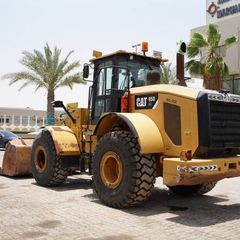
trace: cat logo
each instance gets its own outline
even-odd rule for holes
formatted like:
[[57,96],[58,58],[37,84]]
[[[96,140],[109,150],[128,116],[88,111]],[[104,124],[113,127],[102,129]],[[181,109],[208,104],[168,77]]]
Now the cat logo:
[[151,94],[147,95],[135,96],[135,109],[152,109],[156,107],[158,100],[158,94]]
[[141,107],[145,108],[147,105],[147,97],[140,97],[136,99],[136,107]]

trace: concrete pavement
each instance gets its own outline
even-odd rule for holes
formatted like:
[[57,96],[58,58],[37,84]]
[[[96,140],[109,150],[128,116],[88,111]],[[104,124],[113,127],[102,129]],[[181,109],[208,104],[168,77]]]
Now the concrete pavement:
[[[216,239],[220,240],[233,239],[239,239],[240,233],[240,197],[239,188],[240,178],[227,179],[220,182],[217,185],[211,192],[201,197],[177,197],[169,192],[167,188],[162,185],[161,179],[157,180],[155,188],[149,200],[144,204],[137,207],[121,210],[114,209],[104,206],[93,192],[91,178],[87,176],[75,175],[60,187],[54,188],[45,188],[38,186],[32,178],[11,178],[0,176],[0,240],[21,239],[51,239],[112,240],[163,239],[182,239],[186,240],[191,239]],[[0,151],[0,160],[4,152]]]

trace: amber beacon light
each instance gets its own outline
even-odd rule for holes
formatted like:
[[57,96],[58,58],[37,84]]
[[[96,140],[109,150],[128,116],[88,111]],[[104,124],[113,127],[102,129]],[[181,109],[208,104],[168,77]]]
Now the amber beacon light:
[[144,56],[147,51],[148,53],[148,42],[142,42],[142,51],[144,54]]
[[103,55],[102,52],[94,50],[93,51],[93,57],[97,58],[102,56]]

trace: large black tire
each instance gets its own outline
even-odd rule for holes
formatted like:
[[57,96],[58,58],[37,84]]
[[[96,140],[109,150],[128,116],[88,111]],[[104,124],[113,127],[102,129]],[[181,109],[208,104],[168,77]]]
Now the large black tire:
[[[128,131],[117,131],[105,134],[100,140],[96,148],[93,161],[93,178],[95,190],[98,196],[103,203],[111,207],[118,208],[127,207],[139,204],[146,200],[150,195],[154,186],[156,175],[156,162],[153,155],[142,155],[140,152],[140,148],[136,138]],[[110,153],[116,157],[122,167],[122,174],[118,184],[114,187],[110,187],[104,183],[104,180],[101,174],[101,163],[106,155],[106,154]],[[108,174],[112,174],[110,170]]]
[[172,186],[168,186],[169,189],[174,193],[178,195],[182,195],[186,196],[193,195],[202,195],[210,191],[215,187],[216,183],[217,182],[208,182],[210,183],[206,183],[197,185],[188,186],[186,185]]
[[31,158],[31,162],[32,172],[33,176],[38,184],[44,186],[55,186],[59,185],[63,183],[68,175],[68,168],[63,168],[61,164],[61,160],[56,154],[55,146],[50,133],[46,130],[43,130],[37,137],[34,142],[32,147]]

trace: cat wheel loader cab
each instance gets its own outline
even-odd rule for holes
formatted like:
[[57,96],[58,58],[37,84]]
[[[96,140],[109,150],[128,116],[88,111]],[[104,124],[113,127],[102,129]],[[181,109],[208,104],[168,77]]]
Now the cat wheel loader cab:
[[[160,67],[161,59],[148,57],[141,55],[130,53],[123,51],[119,51],[113,54],[96,58],[90,61],[94,64],[94,82],[92,88],[92,102],[91,123],[95,125],[99,120],[100,116],[104,113],[109,112],[121,112],[121,101],[124,94],[129,94],[129,89],[135,87],[143,86],[153,84],[160,83]],[[125,111],[129,112],[128,105],[125,109]]]
[[240,176],[240,114],[240,97],[223,91],[219,92],[169,85],[160,85],[160,65],[165,61],[160,58],[122,51],[118,51],[112,54],[103,56],[99,52],[95,52],[95,57],[84,68],[84,76],[87,77],[89,73],[89,64],[93,69],[93,83],[89,91],[88,108],[78,108],[77,104],[69,104],[66,108],[60,100],[54,103],[54,107],[64,107],[67,116],[62,120],[63,125],[47,127],[38,135],[33,144],[31,154],[32,173],[38,184],[45,186],[55,186],[61,184],[72,171],[78,170],[93,175],[94,187],[98,196],[102,202],[111,207],[120,208],[136,205],[143,202],[149,197],[154,186],[156,177],[163,177],[163,183],[168,186],[170,190],[177,194],[203,194],[208,192],[215,186],[216,182],[224,178]]

